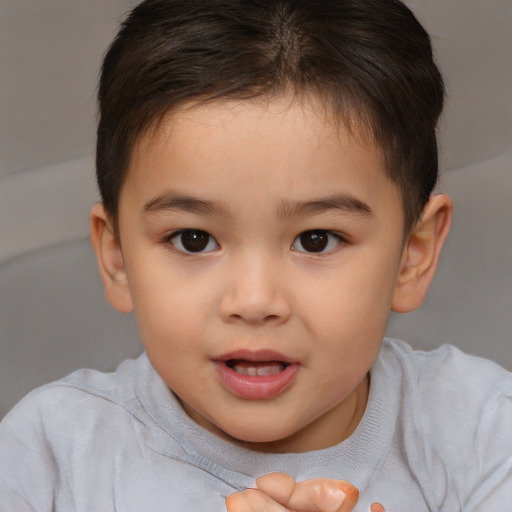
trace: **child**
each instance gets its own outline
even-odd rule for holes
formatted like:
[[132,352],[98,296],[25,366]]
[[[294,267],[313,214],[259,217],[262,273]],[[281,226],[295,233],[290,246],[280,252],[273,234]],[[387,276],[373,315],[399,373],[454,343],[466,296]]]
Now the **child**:
[[450,225],[452,206],[447,196],[432,194],[437,178],[436,124],[443,105],[443,83],[432,57],[429,38],[407,8],[395,0],[146,0],[130,14],[104,59],[99,92],[100,116],[97,149],[97,175],[102,201],[91,210],[91,236],[108,300],[118,311],[134,311],[146,352],[136,361],[124,361],[113,375],[84,369],[29,394],[0,425],[0,511],[76,511],[326,512],[369,511],[506,511],[512,502],[512,376],[497,365],[445,346],[431,353],[416,352],[403,342],[383,339],[389,311],[408,312],[422,304]]

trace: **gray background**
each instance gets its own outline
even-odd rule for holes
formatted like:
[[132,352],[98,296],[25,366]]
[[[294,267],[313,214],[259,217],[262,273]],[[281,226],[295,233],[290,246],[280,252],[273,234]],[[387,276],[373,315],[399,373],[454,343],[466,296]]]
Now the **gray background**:
[[[122,17],[135,2],[125,0],[0,0],[0,417],[30,389],[82,366],[111,370],[124,358],[136,356],[141,350],[132,316],[114,312],[105,300],[88,239],[88,213],[97,196],[93,176],[93,158],[96,80],[101,56]],[[489,357],[512,369],[512,51],[512,0],[411,0],[407,2],[430,32],[448,88],[449,100],[440,128],[442,175],[440,190],[451,195],[455,204],[455,216],[451,235],[426,303],[417,313],[391,316],[389,333],[424,349],[450,342],[472,353]]]

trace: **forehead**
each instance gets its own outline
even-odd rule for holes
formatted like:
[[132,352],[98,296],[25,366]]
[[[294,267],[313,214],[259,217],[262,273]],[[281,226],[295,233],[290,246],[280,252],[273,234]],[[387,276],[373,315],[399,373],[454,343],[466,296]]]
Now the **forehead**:
[[390,199],[396,200],[396,188],[385,174],[381,150],[353,123],[337,122],[321,103],[312,99],[305,100],[283,95],[279,98],[248,100],[230,100],[189,104],[167,115],[140,139],[134,150],[124,189],[132,189],[149,201],[160,194],[177,191],[190,195],[206,194],[214,198],[224,198],[229,201],[244,198],[239,204],[273,197],[280,201],[289,198],[300,201],[338,191],[358,197],[364,202],[373,200],[383,186],[391,192]]
[[[235,141],[248,146],[270,144],[270,150],[303,146],[306,151],[313,149],[320,151],[324,147],[353,144],[366,151],[370,158],[382,160],[381,150],[374,142],[374,138],[367,126],[360,122],[353,113],[337,113],[324,101],[314,95],[282,94],[278,96],[264,96],[246,100],[235,100],[227,98],[216,100],[188,102],[172,110],[149,125],[134,145],[130,168],[134,168],[142,154],[146,157],[161,150],[180,152],[193,150],[195,153],[203,150],[213,157],[226,146]],[[217,144],[213,149],[210,144],[213,141]]]

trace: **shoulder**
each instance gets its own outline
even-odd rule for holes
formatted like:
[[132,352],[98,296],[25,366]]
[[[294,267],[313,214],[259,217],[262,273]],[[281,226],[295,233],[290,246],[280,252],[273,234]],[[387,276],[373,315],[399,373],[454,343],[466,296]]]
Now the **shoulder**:
[[[10,505],[12,510],[53,510],[56,490],[62,480],[73,474],[75,478],[83,469],[87,460],[100,460],[98,454],[101,450],[105,451],[120,437],[125,425],[132,420],[133,414],[130,409],[128,389],[132,386],[133,361],[125,361],[116,372],[106,374],[91,370],[80,370],[65,378],[38,388],[27,395],[9,412],[0,424],[0,502]],[[106,422],[112,425],[106,429]]]
[[445,431],[450,424],[460,432],[465,430],[473,434],[487,422],[504,422],[512,424],[512,374],[493,361],[466,354],[454,346],[446,345],[429,352],[414,350],[403,342],[395,340],[386,340],[382,357],[390,363],[401,377],[401,389],[404,406],[417,417],[421,418],[430,428]]
[[437,349],[430,351],[416,350],[403,341],[386,339],[383,346],[381,357],[398,370],[401,375],[404,385],[418,393],[430,393],[434,390],[441,394],[436,397],[471,394],[474,400],[484,400],[495,394],[511,395],[512,391],[512,373],[492,361],[479,357],[470,355],[451,345],[444,345]]
[[133,373],[134,361],[128,360],[122,363],[115,372],[107,373],[86,369],[79,370],[62,379],[40,387],[34,390],[24,397],[6,416],[0,425],[0,439],[10,436],[25,440],[35,437],[42,438],[51,443],[53,437],[58,435],[58,431],[63,428],[76,428],[81,430],[88,424],[97,420],[106,409],[110,410],[110,418],[116,415],[111,412],[116,411],[121,415],[129,412],[130,404],[127,399],[129,387],[133,387]]
[[497,510],[501,508],[480,507],[477,503],[492,503],[505,493],[511,493],[512,463],[512,374],[494,362],[466,354],[452,346],[443,346],[431,352],[416,351],[401,341],[387,340],[383,348],[382,356],[401,378],[400,416],[398,420],[402,448],[419,475],[427,475],[432,488],[452,490],[459,497],[464,497],[465,510]]

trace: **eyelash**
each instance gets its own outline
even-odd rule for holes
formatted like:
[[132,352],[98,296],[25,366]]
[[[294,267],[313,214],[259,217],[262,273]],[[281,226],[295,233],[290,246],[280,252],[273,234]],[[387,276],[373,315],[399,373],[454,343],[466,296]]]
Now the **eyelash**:
[[[292,244],[291,249],[297,252],[307,254],[318,256],[323,256],[334,253],[339,249],[340,245],[344,245],[348,243],[348,240],[341,234],[327,230],[320,230],[308,230],[301,233],[297,236]],[[300,239],[306,236],[327,237],[327,240],[317,240],[320,244],[320,250],[301,250],[296,247],[297,242],[300,242],[304,248],[304,240]],[[331,247],[334,242],[335,247]],[[328,250],[324,249],[328,248]]]
[[[202,254],[212,252],[220,247],[218,243],[210,234],[205,231],[196,229],[183,229],[174,232],[164,238],[163,242],[172,245],[174,249],[181,253],[186,254]],[[204,248],[196,251],[194,250],[187,250],[183,243],[183,235],[187,235],[187,234],[191,236],[194,235],[202,238],[207,237],[207,240]],[[215,247],[208,250],[204,250],[213,243],[215,244]],[[181,248],[175,243],[172,241],[178,239],[181,246]],[[199,243],[204,240],[199,239]]]
[[[291,250],[295,252],[320,256],[328,255],[336,251],[340,245],[348,244],[348,240],[341,234],[327,230],[318,229],[316,230],[308,230],[301,233],[295,238],[291,246]],[[197,229],[183,229],[172,232],[161,241],[165,244],[170,244],[177,251],[183,254],[204,254],[212,252],[220,248],[219,244],[214,237],[205,231]],[[321,250],[303,250],[296,247],[299,242],[304,249],[305,237],[312,237],[309,241],[318,246],[314,248]],[[184,245],[183,235],[189,235],[191,238],[187,243],[199,242],[197,246],[198,250],[191,250]],[[332,248],[333,243],[336,245]]]

